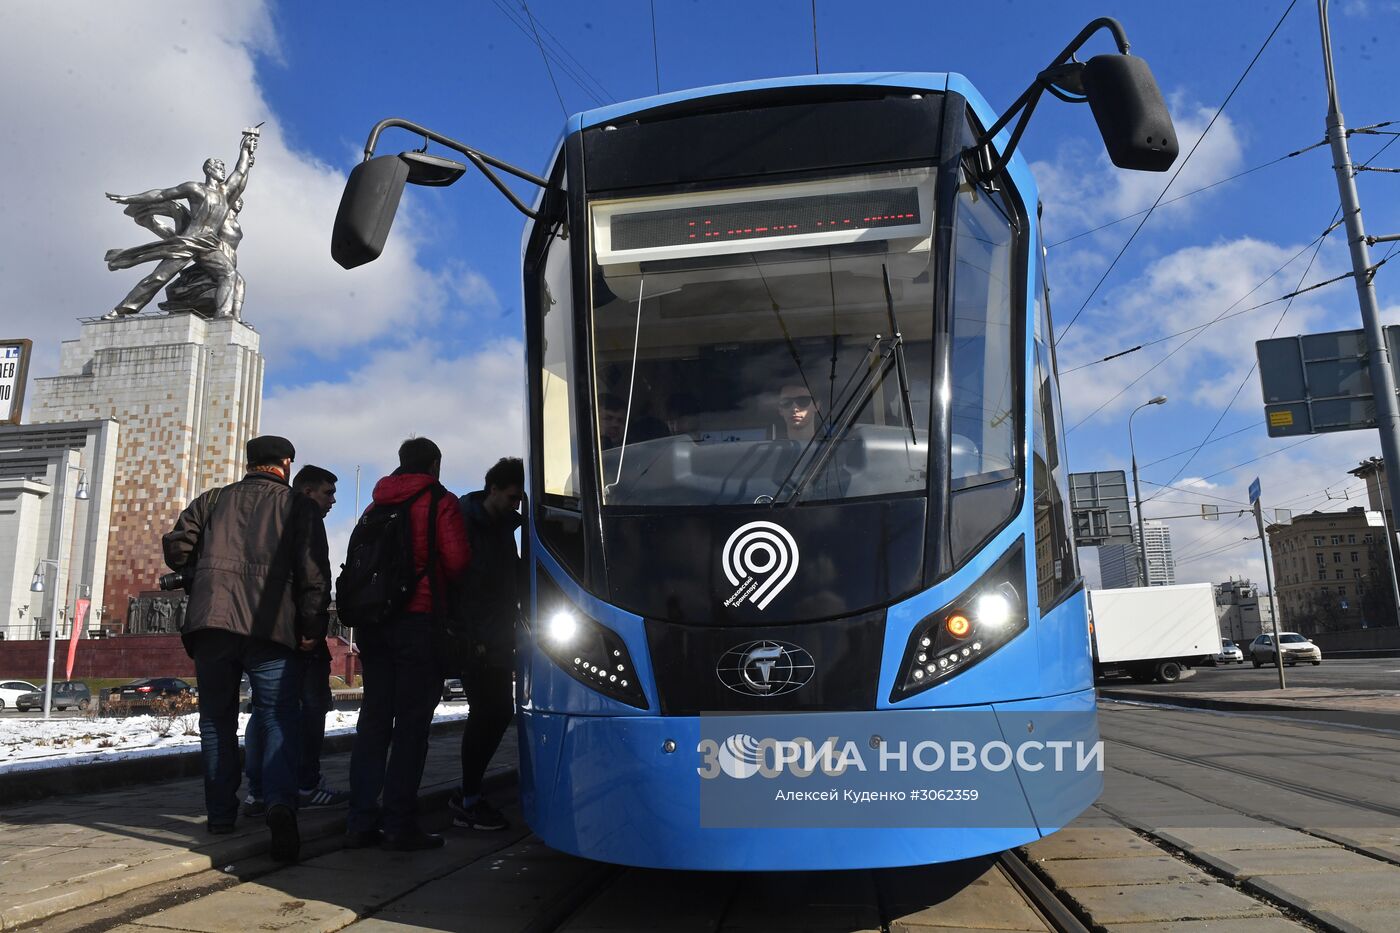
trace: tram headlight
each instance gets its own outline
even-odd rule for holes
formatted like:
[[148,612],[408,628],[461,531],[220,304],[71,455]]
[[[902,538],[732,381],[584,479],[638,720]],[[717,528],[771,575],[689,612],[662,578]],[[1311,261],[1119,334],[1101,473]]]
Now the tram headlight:
[[574,678],[594,690],[639,709],[649,709],[646,697],[637,680],[635,667],[625,642],[616,632],[580,611],[544,572],[537,573],[537,616],[543,623],[538,633],[538,644],[552,662]]
[[1028,627],[1027,605],[1017,589],[1025,575],[1023,540],[1019,541],[975,584],[957,598],[921,620],[911,633],[891,697],[893,703],[934,686],[978,663]]

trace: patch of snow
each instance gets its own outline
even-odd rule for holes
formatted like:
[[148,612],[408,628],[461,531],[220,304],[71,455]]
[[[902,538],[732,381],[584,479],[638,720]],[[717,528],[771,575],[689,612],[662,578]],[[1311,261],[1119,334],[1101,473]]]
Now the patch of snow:
[[[0,722],[0,774],[176,754],[197,750],[200,742],[197,712],[174,718],[149,715],[92,718],[82,717],[49,720],[7,717]],[[360,712],[356,710],[331,710],[326,717],[326,736],[354,732]],[[439,703],[434,713],[434,721],[461,719],[467,715],[468,703]],[[238,729],[240,737],[245,734],[250,715],[240,712]]]

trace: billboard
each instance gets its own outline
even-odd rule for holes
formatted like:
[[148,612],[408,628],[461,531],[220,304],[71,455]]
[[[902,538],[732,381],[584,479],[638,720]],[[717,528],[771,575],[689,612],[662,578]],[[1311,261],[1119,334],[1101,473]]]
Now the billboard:
[[1070,495],[1077,545],[1082,547],[1134,543],[1132,517],[1129,505],[1128,487],[1125,470],[1070,473]]
[[21,417],[32,341],[26,339],[0,340],[0,424],[19,424]]
[[[1287,437],[1376,427],[1376,408],[1369,368],[1369,345],[1364,331],[1359,329],[1256,341],[1256,350],[1269,437]],[[1393,325],[1383,328],[1392,360],[1400,346],[1400,326]]]

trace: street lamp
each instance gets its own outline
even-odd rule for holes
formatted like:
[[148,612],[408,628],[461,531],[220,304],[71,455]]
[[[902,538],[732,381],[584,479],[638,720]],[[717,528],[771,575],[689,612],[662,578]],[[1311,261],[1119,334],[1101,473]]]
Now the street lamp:
[[1148,586],[1148,578],[1145,545],[1145,534],[1142,513],[1142,506],[1132,429],[1132,420],[1138,411],[1148,406],[1165,404],[1168,400],[1166,396],[1159,395],[1137,407],[1130,415],[1128,423],[1128,430],[1130,441],[1131,462],[1134,486],[1138,529],[1139,561],[1139,568],[1140,578],[1144,586]]
[[[44,694],[44,718],[49,720],[51,713],[58,619],[66,616],[66,606],[56,605],[50,619],[47,678]],[[58,585],[59,559],[41,558],[36,566],[29,590],[35,593],[44,593],[44,569],[47,564],[54,568],[56,590]],[[85,472],[75,465],[67,464],[61,475],[61,488],[66,487],[67,470],[78,470],[80,475],[75,497],[79,500],[87,500],[89,495]],[[57,546],[61,549],[63,540],[63,523],[65,511],[64,496],[61,492],[55,501],[56,513]],[[54,594],[55,600],[62,600],[63,594],[60,590]]]

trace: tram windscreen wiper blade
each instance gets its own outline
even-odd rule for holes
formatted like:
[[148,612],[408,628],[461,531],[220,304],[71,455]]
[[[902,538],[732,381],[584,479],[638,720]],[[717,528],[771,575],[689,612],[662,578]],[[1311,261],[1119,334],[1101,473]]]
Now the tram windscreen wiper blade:
[[918,441],[914,426],[912,404],[906,363],[904,355],[902,334],[897,322],[888,269],[886,265],[882,263],[883,284],[888,316],[891,330],[894,336],[893,349],[904,416],[911,435],[911,441],[917,445]]
[[[817,433],[804,449],[781,484],[771,506],[795,504],[807,487],[827,466],[841,441],[848,435],[858,416],[865,408],[894,363],[899,340],[893,338],[872,362],[871,358],[884,339],[881,335],[876,335],[867,351],[866,358],[868,368],[862,377],[844,394],[831,427],[825,434]],[[807,452],[817,443],[821,443],[796,480],[793,484],[793,477]]]

